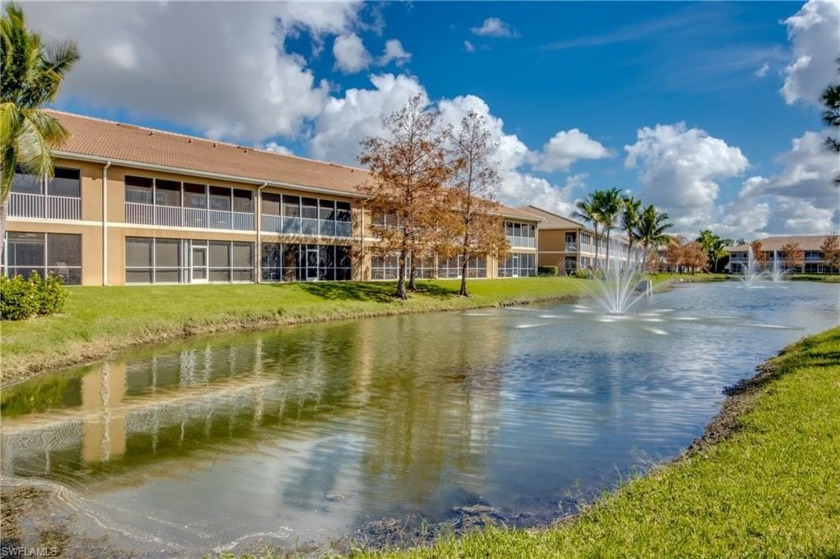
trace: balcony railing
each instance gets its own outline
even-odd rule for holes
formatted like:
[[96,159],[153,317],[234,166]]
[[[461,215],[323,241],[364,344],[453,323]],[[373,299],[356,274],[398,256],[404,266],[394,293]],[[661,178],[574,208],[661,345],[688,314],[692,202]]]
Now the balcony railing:
[[38,194],[19,193],[11,192],[9,199],[9,217],[69,220],[81,220],[81,198],[57,196]]
[[323,236],[348,238],[352,236],[351,222],[280,216],[263,214],[261,228],[263,232],[283,234],[292,234],[312,236]]
[[566,245],[566,251],[568,252],[577,251],[577,244],[573,242],[566,242],[565,247]]
[[125,202],[125,222],[132,224],[154,225],[168,227],[186,227],[208,229],[219,229],[243,231],[254,231],[254,214],[243,212],[234,212],[172,206],[160,206],[129,202]]
[[508,235],[507,239],[511,247],[524,248],[534,248],[536,245],[534,237],[520,237]]

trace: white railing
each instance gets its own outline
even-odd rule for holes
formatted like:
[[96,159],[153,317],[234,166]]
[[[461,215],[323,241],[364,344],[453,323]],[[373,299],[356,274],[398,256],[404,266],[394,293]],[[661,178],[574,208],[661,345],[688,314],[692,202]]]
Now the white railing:
[[172,206],[160,206],[129,202],[125,202],[125,222],[133,224],[155,225],[169,227],[183,227],[248,231],[254,231],[254,214],[243,212],[234,212]]
[[8,215],[12,217],[69,220],[81,220],[81,198],[38,194],[16,193],[10,193]]
[[284,234],[294,234],[312,236],[342,237],[349,238],[352,234],[351,222],[291,217],[263,214],[262,219],[261,230],[265,232]]
[[566,242],[566,251],[577,251],[577,244],[575,243],[570,242]]
[[522,237],[512,236],[508,235],[507,238],[511,246],[511,247],[526,248],[533,248],[536,246],[534,237]]

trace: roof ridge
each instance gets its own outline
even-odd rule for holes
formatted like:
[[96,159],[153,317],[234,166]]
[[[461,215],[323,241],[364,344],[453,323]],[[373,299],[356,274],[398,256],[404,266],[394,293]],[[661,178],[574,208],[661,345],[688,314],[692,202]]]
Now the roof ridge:
[[370,172],[367,169],[298,155],[291,153],[281,153],[264,149],[259,147],[238,145],[230,142],[165,130],[158,129],[145,126],[98,117],[69,112],[50,108],[49,112],[116,125],[126,128],[133,127],[139,130],[145,130],[150,132],[163,134],[202,142],[222,145],[232,147],[236,149],[244,149],[251,150],[273,156],[286,157],[337,167],[341,167],[354,171]]

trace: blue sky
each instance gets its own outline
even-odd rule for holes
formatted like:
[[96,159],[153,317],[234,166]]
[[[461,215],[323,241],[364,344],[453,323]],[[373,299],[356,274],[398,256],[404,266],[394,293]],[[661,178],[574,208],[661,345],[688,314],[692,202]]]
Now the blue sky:
[[691,237],[706,226],[729,238],[752,238],[772,234],[822,234],[838,229],[840,191],[829,184],[839,160],[822,148],[819,93],[839,77],[833,60],[840,55],[840,0],[799,2],[460,2],[366,3],[180,2],[23,4],[31,26],[48,36],[72,39],[79,44],[83,59],[69,76],[56,106],[65,110],[354,165],[360,138],[381,132],[378,116],[401,107],[413,94],[421,94],[454,124],[470,109],[485,115],[499,147],[498,162],[502,176],[500,201],[515,206],[531,203],[568,216],[575,201],[594,189],[619,187],[670,213],[679,232]]

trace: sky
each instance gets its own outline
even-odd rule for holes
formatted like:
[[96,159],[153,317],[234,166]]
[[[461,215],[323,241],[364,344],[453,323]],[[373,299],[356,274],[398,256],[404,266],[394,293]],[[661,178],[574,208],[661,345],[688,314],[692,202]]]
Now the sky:
[[675,232],[693,239],[704,228],[734,240],[786,234],[827,234],[840,229],[840,191],[831,181],[840,170],[840,157],[825,150],[820,95],[829,84],[837,83],[840,48],[840,0],[797,2],[353,2],[23,2],[28,25],[48,38],[75,40],[83,57],[67,77],[54,107],[61,110],[357,166],[361,138],[384,133],[380,120],[418,94],[440,113],[443,123],[456,124],[471,110],[485,117],[498,148],[495,161],[502,177],[498,199],[513,207],[532,204],[564,216],[572,215],[575,202],[594,190],[616,187],[669,214]]

